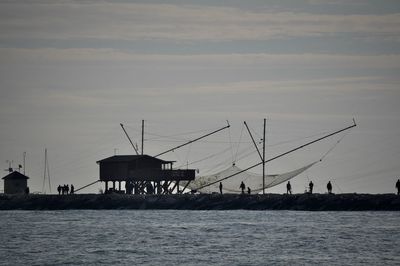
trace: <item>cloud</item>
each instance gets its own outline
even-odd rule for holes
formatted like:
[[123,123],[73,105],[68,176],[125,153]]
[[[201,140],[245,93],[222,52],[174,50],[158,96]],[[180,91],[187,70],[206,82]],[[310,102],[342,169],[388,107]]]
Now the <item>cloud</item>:
[[25,3],[2,3],[0,10],[0,30],[3,38],[14,38],[77,39],[90,38],[104,40],[159,40],[192,41],[261,40],[305,36],[316,36],[349,33],[359,36],[382,38],[400,35],[400,14],[362,15],[331,15],[290,12],[281,12],[265,9],[261,11],[228,7],[223,7],[191,5],[121,3],[96,2],[90,3],[64,1],[66,2],[33,4],[29,2]]
[[395,54],[391,55],[356,55],[334,54],[315,54],[311,53],[301,54],[268,54],[264,53],[226,54],[193,54],[185,55],[163,54],[143,54],[133,53],[125,50],[109,49],[79,48],[66,49],[44,48],[35,49],[15,48],[0,48],[0,60],[9,64],[48,63],[58,62],[59,63],[100,62],[119,63],[117,62],[134,63],[139,67],[168,65],[169,67],[180,66],[186,68],[203,66],[208,68],[221,67],[226,69],[238,67],[265,67],[278,69],[284,67],[292,67],[296,65],[302,66],[302,68],[332,68],[339,67],[343,68],[376,69],[395,69],[400,68],[400,55]]

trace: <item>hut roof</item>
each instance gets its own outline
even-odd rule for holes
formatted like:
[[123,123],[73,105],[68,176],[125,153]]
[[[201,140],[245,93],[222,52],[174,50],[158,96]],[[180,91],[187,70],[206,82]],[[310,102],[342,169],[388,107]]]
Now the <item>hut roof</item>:
[[97,161],[97,163],[104,162],[131,162],[140,159],[156,160],[161,162],[162,163],[171,163],[175,161],[166,161],[147,155],[116,155]]
[[20,173],[20,172],[15,171],[13,172],[2,178],[2,179],[6,180],[15,179],[28,179],[30,178],[26,176]]

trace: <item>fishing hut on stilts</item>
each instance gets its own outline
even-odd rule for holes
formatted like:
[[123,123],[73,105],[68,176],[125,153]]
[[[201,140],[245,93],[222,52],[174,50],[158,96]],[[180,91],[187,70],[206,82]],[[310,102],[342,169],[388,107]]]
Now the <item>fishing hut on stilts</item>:
[[[229,122],[226,126],[192,140],[173,148],[153,156],[143,154],[144,126],[144,120],[142,120],[142,138],[141,153],[139,154],[138,148],[134,145],[123,124],[120,124],[125,134],[137,155],[116,155],[97,161],[100,171],[99,180],[76,190],[77,191],[99,182],[104,182],[105,186],[105,193],[147,194],[177,194],[182,193],[195,178],[196,169],[174,169],[173,166],[174,161],[168,161],[157,158],[158,157],[216,133],[230,127]],[[126,187],[121,187],[124,181]],[[179,185],[183,183],[183,188]]]

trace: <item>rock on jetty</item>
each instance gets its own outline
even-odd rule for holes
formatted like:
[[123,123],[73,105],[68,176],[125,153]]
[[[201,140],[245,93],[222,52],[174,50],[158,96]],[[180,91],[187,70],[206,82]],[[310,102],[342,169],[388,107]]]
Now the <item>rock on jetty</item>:
[[290,210],[313,211],[400,211],[400,196],[393,194],[297,194],[292,195],[268,194],[263,195],[211,194],[205,194],[195,195],[191,194],[175,195],[132,195],[110,194],[105,195],[99,194],[50,195],[6,195],[0,195],[0,210],[55,210],[78,209],[167,209],[190,210],[234,210],[238,209],[255,210]]

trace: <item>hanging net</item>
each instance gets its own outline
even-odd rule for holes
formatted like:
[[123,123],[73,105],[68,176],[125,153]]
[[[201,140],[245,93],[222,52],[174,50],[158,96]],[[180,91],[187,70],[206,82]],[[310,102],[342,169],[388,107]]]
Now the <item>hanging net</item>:
[[[231,177],[221,181],[223,187],[222,191],[226,193],[241,193],[240,185],[242,181],[245,185],[245,186],[250,188],[252,192],[257,193],[262,191],[263,187],[263,179],[262,175],[257,174],[245,171],[234,165],[229,168],[212,175],[197,177],[186,187],[190,189],[195,190],[201,193],[211,193],[215,192],[219,193],[219,182],[216,181],[232,176]],[[302,173],[318,162],[314,162],[310,164],[298,169],[283,174],[265,175],[265,188],[270,188],[280,184],[293,178]],[[214,182],[217,183],[207,186],[207,185]],[[240,174],[233,175],[237,173]]]

